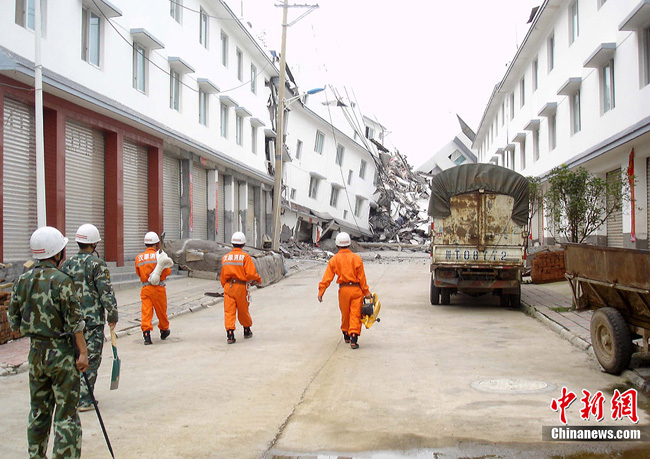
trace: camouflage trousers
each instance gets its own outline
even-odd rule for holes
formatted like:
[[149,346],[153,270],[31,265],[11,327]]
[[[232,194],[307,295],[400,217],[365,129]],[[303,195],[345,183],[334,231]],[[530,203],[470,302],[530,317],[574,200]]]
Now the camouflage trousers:
[[52,420],[54,433],[53,458],[77,458],[81,456],[82,433],[81,425],[77,410],[79,395],[79,372],[76,367],[72,345],[64,340],[40,340],[32,339],[29,354],[29,378],[31,405],[27,430],[29,456],[33,458],[45,458],[46,454]]
[[[104,342],[104,324],[84,329],[84,339],[85,337],[88,353],[89,366],[85,373],[93,393],[98,372],[102,359],[102,354]],[[80,388],[80,395],[79,406],[92,405],[92,399],[84,378],[81,375]]]

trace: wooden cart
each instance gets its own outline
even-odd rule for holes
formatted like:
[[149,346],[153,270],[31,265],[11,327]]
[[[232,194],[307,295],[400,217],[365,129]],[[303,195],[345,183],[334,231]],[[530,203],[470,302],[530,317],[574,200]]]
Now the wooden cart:
[[[632,353],[639,350],[649,354],[650,322],[650,252],[643,250],[603,247],[580,244],[564,243],[566,276],[572,288],[574,308],[588,308],[594,310],[590,325],[590,330],[592,345],[598,361],[608,373],[619,374],[629,366]],[[633,342],[639,339],[642,343],[641,347]]]

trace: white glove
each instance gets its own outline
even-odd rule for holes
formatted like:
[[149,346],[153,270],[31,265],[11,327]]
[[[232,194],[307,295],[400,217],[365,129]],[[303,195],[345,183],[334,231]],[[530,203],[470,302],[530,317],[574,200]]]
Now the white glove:
[[157,253],[157,264],[155,269],[153,270],[148,279],[149,283],[153,285],[159,285],[160,281],[160,276],[163,270],[167,268],[171,268],[174,264],[172,259],[162,250]]

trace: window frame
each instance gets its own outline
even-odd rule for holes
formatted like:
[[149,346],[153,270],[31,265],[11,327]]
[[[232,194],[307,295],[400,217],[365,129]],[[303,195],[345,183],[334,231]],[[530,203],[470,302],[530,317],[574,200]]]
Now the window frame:
[[258,145],[257,147],[258,137],[258,128],[255,126],[251,124],[251,152],[256,155],[257,155],[258,151]]
[[[147,48],[138,42],[133,42],[133,88],[144,94],[147,94],[148,84],[147,78],[148,70]],[[140,75],[140,59],[141,57],[142,69],[142,74]],[[142,84],[142,90],[139,86],[140,81]]]
[[321,155],[323,154],[325,139],[325,134],[319,130],[317,130],[316,133],[315,137],[314,152]]
[[339,192],[341,190],[337,187],[333,186],[331,188],[330,201],[329,203],[331,207],[336,208],[337,208]]
[[181,83],[182,75],[178,72],[170,68],[170,109],[180,112],[181,110]]
[[531,134],[532,134],[533,154],[533,162],[535,162],[540,159],[539,158],[539,139],[540,141],[539,133],[539,129],[534,129]]
[[317,199],[320,179],[312,175],[310,178],[309,191],[308,196],[313,199]]
[[345,152],[345,148],[342,144],[337,144],[337,148],[335,160],[335,164],[341,166],[342,166]]
[[532,65],[532,89],[533,93],[536,92],[539,86],[539,59],[535,58]]
[[221,137],[227,139],[228,137],[228,106],[222,102],[220,105],[220,133]]
[[[82,38],[81,42],[82,48],[82,60],[95,67],[100,69],[102,54],[101,50],[102,40],[103,22],[100,15],[96,13],[93,9],[83,6],[82,9]],[[93,22],[93,18],[96,19],[96,37],[93,37],[93,31],[95,28],[92,23]],[[92,58],[94,53],[96,53],[96,58]]]
[[235,140],[237,145],[239,146],[243,146],[243,133],[244,119],[241,115],[237,114],[236,115],[236,131]]
[[208,93],[200,89],[198,94],[199,98],[199,124],[208,127],[209,105],[209,93]]
[[572,135],[579,133],[581,130],[581,93],[580,88],[570,95],[570,112],[571,134]]
[[251,64],[251,76],[250,87],[251,91],[253,94],[257,94],[257,86],[256,82],[258,74],[257,73],[257,68],[252,62]]
[[367,164],[367,163],[365,160],[361,159],[360,162],[359,170],[359,174],[358,174],[361,179],[365,179],[365,175]]
[[549,152],[555,150],[557,147],[557,120],[556,113],[551,113],[547,118],[548,130]]
[[521,80],[520,81],[520,95],[519,93],[520,99],[520,108],[524,106],[525,104],[525,76],[522,76]]
[[229,38],[227,34],[221,29],[220,38],[221,63],[226,69],[228,66]]
[[576,41],[579,36],[579,13],[578,0],[576,0],[569,5],[569,45],[572,45]]
[[182,4],[183,6],[182,0],[170,0],[170,15],[172,19],[174,19],[177,23],[181,24],[182,22]]
[[207,12],[202,8],[200,8],[199,21],[199,43],[206,49],[208,49],[209,37],[209,18]]
[[613,58],[599,69],[600,79],[601,101],[601,113],[604,114],[615,108],[615,67],[614,60]]
[[554,69],[555,65],[555,37],[554,32],[550,34],[547,40],[547,65],[548,69],[547,73],[550,73]]
[[297,138],[296,147],[296,159],[300,159],[302,155],[303,148],[303,144],[302,140],[298,139]]
[[358,196],[357,196],[355,200],[355,205],[354,214],[356,217],[360,217],[361,215],[361,210],[363,206],[363,202],[364,200]]
[[353,170],[351,169],[349,169],[347,183],[349,185],[351,185],[352,180],[353,176]]
[[237,69],[236,68],[237,75],[237,79],[242,82],[243,82],[243,68],[244,58],[243,51],[238,47],[236,47],[236,51]]

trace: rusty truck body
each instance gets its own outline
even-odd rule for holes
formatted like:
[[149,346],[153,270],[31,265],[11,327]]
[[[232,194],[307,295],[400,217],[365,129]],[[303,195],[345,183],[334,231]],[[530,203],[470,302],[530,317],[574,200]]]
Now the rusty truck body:
[[448,169],[433,177],[429,211],[431,222],[430,304],[449,304],[451,295],[459,292],[475,296],[490,293],[499,297],[502,306],[519,307],[522,275],[525,267],[525,255],[528,238],[529,183],[525,177],[509,169],[491,164],[467,164]]

